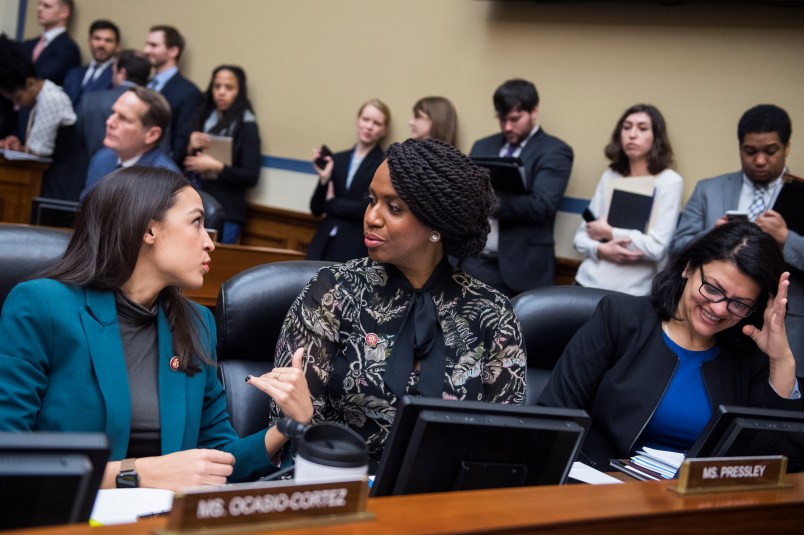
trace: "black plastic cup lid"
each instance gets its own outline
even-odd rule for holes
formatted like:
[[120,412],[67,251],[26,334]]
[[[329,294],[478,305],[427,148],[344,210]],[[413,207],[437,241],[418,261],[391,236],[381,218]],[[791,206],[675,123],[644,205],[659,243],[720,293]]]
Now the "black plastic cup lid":
[[368,464],[368,449],[362,437],[354,431],[340,424],[329,422],[322,422],[309,427],[297,442],[297,453],[307,460],[311,462],[327,466],[349,468],[362,466]]

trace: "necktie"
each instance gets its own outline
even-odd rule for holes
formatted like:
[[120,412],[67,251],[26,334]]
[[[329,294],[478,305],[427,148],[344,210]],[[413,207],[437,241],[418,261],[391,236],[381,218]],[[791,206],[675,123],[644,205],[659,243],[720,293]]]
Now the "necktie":
[[519,148],[519,144],[508,144],[504,154],[505,157],[513,157],[515,153]]
[[45,47],[47,43],[47,41],[44,35],[42,35],[39,40],[36,44],[33,50],[32,54],[32,58],[33,62],[36,62],[38,58],[41,54]]
[[768,189],[767,185],[761,184],[753,184],[753,199],[748,208],[748,213],[749,221],[754,222],[758,216],[765,212],[766,208],[765,201],[765,195]]
[[89,67],[82,83],[82,88],[84,87],[93,80],[97,67],[97,66],[93,61]]
[[159,86],[157,79],[155,78],[148,83],[147,87],[154,90],[158,92],[159,91],[158,84]]

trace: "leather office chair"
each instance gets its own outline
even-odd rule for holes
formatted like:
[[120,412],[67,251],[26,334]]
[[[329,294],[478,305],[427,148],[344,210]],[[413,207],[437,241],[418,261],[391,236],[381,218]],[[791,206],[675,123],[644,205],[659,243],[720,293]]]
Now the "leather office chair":
[[225,216],[225,212],[220,202],[208,193],[202,190],[197,190],[202,200],[203,207],[205,212],[205,228],[216,230],[218,237],[216,241],[219,240],[222,234]]
[[65,251],[71,235],[70,231],[49,228],[14,224],[0,224],[0,308],[9,293],[17,283],[32,278],[40,271],[60,258]]
[[552,370],[572,336],[592,315],[599,301],[603,296],[614,292],[607,290],[568,285],[539,288],[522,293],[513,298],[512,305],[521,325],[523,338],[527,353],[527,383],[526,404],[535,405],[550,377]]
[[295,299],[319,269],[332,263],[322,261],[288,261],[260,265],[242,272],[224,283],[221,287],[215,310],[215,318],[218,338],[217,353],[220,366],[219,375],[226,392],[228,409],[233,426],[240,436],[252,434],[267,426],[270,406],[270,397],[243,381],[247,375],[261,375],[273,368],[274,351],[286,313]]

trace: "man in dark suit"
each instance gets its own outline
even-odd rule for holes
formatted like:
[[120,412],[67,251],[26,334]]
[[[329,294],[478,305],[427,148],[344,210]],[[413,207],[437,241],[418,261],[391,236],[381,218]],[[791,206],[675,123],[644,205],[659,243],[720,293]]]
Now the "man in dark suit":
[[113,88],[112,67],[119,47],[120,35],[119,28],[111,21],[101,19],[93,22],[90,27],[89,34],[89,46],[93,60],[87,65],[71,69],[67,74],[62,85],[64,90],[72,100],[74,106],[77,106],[83,94]]
[[772,209],[783,184],[783,176],[787,170],[786,159],[790,152],[791,121],[786,111],[774,105],[754,106],[744,113],[738,124],[738,139],[742,170],[699,181],[682,213],[671,244],[671,254],[677,253],[687,244],[712,229],[729,221],[726,212],[732,210],[744,211],[750,220],[776,239],[780,246],[791,273],[786,321],[787,335],[797,363],[796,376],[804,377],[804,236],[788,228],[781,214]]
[[194,84],[179,73],[178,62],[185,46],[185,41],[179,32],[171,26],[160,25],[151,27],[146,42],[144,51],[154,70],[154,76],[147,86],[159,92],[167,99],[170,105],[173,119],[171,124],[169,142],[166,146],[177,165],[181,166],[185,157],[190,133],[189,128],[191,115],[202,99],[202,94]]
[[148,59],[142,52],[133,50],[123,50],[112,67],[114,88],[94,92],[91,98],[83,99],[79,104],[76,111],[78,118],[76,126],[87,155],[87,161],[103,146],[103,142],[106,135],[106,121],[111,114],[113,105],[117,100],[130,86],[143,86],[147,83],[151,68]]
[[106,125],[105,147],[97,152],[90,161],[85,187],[81,194],[81,199],[105,176],[118,168],[139,165],[164,168],[178,173],[178,167],[160,147],[160,141],[171,120],[170,108],[164,97],[153,90],[139,86],[135,86],[127,89],[116,101]]
[[34,63],[38,77],[51,80],[58,85],[62,85],[66,74],[71,68],[79,66],[81,60],[78,46],[67,33],[67,25],[73,9],[73,0],[39,0],[37,7],[37,19],[43,30],[43,34],[39,37],[24,41],[23,48]]
[[[62,85],[66,74],[71,68],[79,66],[81,61],[79,48],[67,32],[67,27],[74,5],[73,0],[39,0],[37,6],[37,19],[44,32],[39,37],[24,41],[22,47],[27,56],[33,61],[36,72],[38,78],[47,79],[60,86]],[[31,110],[27,107],[21,107],[16,114],[16,135],[22,142],[26,142],[26,130]]]
[[521,78],[505,81],[495,92],[493,100],[502,132],[478,140],[471,149],[470,157],[492,157],[507,156],[521,158],[524,168],[527,191],[523,194],[498,191],[499,208],[491,221],[492,229],[485,248],[478,257],[465,259],[460,267],[479,279],[511,296],[527,290],[553,284],[555,267],[553,230],[556,211],[565,191],[572,168],[573,151],[566,143],[546,133],[537,123],[539,98],[534,84]]

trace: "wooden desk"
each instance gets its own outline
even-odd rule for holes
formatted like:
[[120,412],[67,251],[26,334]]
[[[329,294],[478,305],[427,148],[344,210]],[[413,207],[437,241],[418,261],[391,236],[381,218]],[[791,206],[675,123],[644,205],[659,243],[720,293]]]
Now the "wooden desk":
[[184,292],[185,296],[205,306],[215,307],[220,288],[223,282],[235,275],[249,268],[266,263],[291,260],[304,260],[304,254],[298,251],[273,248],[222,244],[217,244],[211,254],[210,272],[205,276],[204,284],[200,289]]
[[[719,534],[788,533],[800,535],[804,529],[804,474],[787,475],[793,489],[735,492],[683,497],[667,489],[675,481],[647,482],[603,486],[575,485],[420,495],[369,499],[368,509],[376,515],[376,520],[314,529],[268,532],[274,534],[359,534],[374,535],[390,533],[545,533],[567,535],[640,533],[661,534]],[[85,525],[17,531],[29,535],[130,534],[144,535],[167,524],[165,517],[127,525],[92,529]]]
[[48,164],[30,161],[7,160],[4,156],[0,155],[0,222],[29,223],[32,199],[40,194],[43,173],[47,170]]

